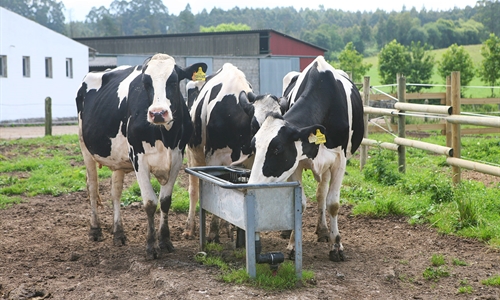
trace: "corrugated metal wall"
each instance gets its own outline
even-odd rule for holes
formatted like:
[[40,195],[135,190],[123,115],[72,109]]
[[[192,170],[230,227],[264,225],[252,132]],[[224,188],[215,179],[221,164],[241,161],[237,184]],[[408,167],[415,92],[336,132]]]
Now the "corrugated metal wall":
[[239,32],[238,34],[187,36],[143,36],[120,38],[122,37],[100,38],[74,38],[79,42],[95,49],[98,53],[105,54],[143,54],[166,53],[170,55],[178,55],[193,56],[197,55],[204,56],[219,56],[223,55],[240,56],[254,56],[260,54],[259,45],[260,47],[259,33],[249,33],[247,34]]
[[269,93],[278,96],[278,97],[282,95],[282,84],[283,78],[288,72],[293,71],[300,71],[300,65],[299,58],[294,57],[278,58],[270,57],[272,58],[260,58],[260,93],[263,94]]

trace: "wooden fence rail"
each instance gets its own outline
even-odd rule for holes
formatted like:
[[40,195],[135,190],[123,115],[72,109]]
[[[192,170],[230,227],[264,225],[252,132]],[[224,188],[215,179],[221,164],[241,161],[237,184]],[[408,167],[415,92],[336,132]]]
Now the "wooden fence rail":
[[[500,117],[484,117],[460,115],[462,104],[477,104],[500,103],[500,99],[496,98],[480,99],[469,99],[461,102],[460,91],[460,72],[452,72],[451,76],[447,78],[447,93],[433,93],[423,94],[419,93],[405,94],[406,84],[403,76],[398,75],[398,92],[397,97],[398,101],[394,105],[394,109],[372,107],[368,106],[369,100],[377,100],[388,99],[388,95],[370,95],[369,77],[365,77],[363,83],[363,96],[365,120],[365,131],[362,143],[360,164],[361,170],[366,163],[368,152],[366,147],[376,146],[398,152],[398,169],[404,173],[406,169],[406,155],[405,147],[411,147],[428,151],[447,156],[446,162],[452,166],[452,180],[455,185],[461,181],[461,168],[472,170],[500,177],[500,167],[461,159],[461,134],[466,133],[500,133]],[[368,125],[370,114],[398,117],[398,131],[393,143],[379,142],[368,138],[369,132],[375,132],[383,130],[376,130]],[[413,127],[419,130],[439,129],[447,136],[446,146],[442,146],[409,139],[405,137],[406,130],[415,130],[409,127]],[[435,124],[405,125],[405,115],[420,117],[439,117],[443,123]],[[434,105],[406,103],[407,99],[441,99],[442,105]],[[490,128],[475,128],[462,130],[460,124],[483,126]],[[427,113],[437,114],[442,116],[426,116]],[[408,111],[417,113],[406,113]]]

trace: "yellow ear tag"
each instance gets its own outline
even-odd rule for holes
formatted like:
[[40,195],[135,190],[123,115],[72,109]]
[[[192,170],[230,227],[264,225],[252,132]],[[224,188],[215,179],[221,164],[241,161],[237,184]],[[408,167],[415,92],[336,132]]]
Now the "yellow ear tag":
[[309,142],[312,143],[318,144],[322,144],[326,143],[326,139],[325,135],[321,133],[319,129],[317,129],[316,134],[311,134],[308,139]]
[[199,67],[197,72],[194,72],[192,78],[192,80],[197,81],[205,81],[206,75],[206,73],[204,73],[201,67]]

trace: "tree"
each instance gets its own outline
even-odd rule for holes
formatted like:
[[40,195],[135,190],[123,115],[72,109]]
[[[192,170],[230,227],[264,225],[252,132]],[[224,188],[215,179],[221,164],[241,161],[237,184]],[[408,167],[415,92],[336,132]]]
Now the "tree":
[[500,0],[478,0],[477,3],[478,14],[474,17],[477,21],[482,23],[487,28],[489,32],[494,33],[500,37],[500,21],[499,23],[500,15]]
[[16,13],[32,20],[48,28],[60,33],[64,33],[65,29],[65,17],[63,12],[64,8],[64,3],[51,0],[0,0],[0,6],[10,10]]
[[200,26],[200,32],[221,32],[234,31],[238,31],[251,30],[251,27],[245,24],[239,23],[238,24],[232,23],[222,23],[216,26],[212,26],[208,27]]
[[371,68],[372,64],[363,64],[363,55],[356,51],[353,43],[351,41],[345,46],[344,50],[340,53],[338,58],[340,63],[340,68],[346,72],[351,73],[352,80],[356,82],[361,81],[361,77]]
[[93,31],[95,35],[100,36],[117,36],[121,34],[120,27],[115,18],[104,6],[98,7],[100,8],[93,7],[86,17],[87,22],[90,24]]
[[408,69],[408,63],[411,58],[405,47],[399,43],[395,40],[393,40],[382,48],[378,55],[379,64],[378,71],[381,78],[381,82],[384,84],[393,84],[397,82],[397,73],[406,74]]
[[500,38],[493,33],[491,33],[489,37],[483,44],[481,51],[481,55],[483,56],[483,60],[478,70],[478,74],[481,79],[489,85],[492,86],[491,91],[491,96],[494,97],[494,91],[493,86],[496,86],[500,79]]
[[184,10],[179,14],[178,19],[179,23],[178,30],[179,33],[188,33],[195,32],[199,31],[195,28],[195,18],[191,10],[190,4],[187,4],[185,10]]
[[[408,70],[406,76],[407,82],[416,84],[420,84],[429,83],[432,73],[434,65],[434,57],[427,52],[431,48],[426,44],[421,45],[420,41],[416,43],[412,41],[411,45],[407,49],[410,55],[410,60],[408,64]],[[430,87],[410,85],[406,88],[410,92],[418,92],[425,88],[430,88]]]
[[438,63],[438,72],[441,77],[446,81],[446,77],[450,76],[451,72],[456,71],[460,71],[460,83],[462,87],[467,85],[471,82],[474,77],[474,65],[471,57],[469,53],[465,50],[463,46],[458,46],[457,44],[453,44],[446,50],[441,59]]

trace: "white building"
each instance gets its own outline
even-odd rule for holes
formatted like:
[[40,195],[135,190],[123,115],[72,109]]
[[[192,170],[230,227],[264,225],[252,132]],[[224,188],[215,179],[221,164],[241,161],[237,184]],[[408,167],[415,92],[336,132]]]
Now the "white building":
[[0,7],[0,123],[17,120],[45,118],[45,98],[49,96],[52,100],[52,115],[53,119],[77,116],[75,100],[77,90],[83,78],[89,71],[88,47],[26,18]]

